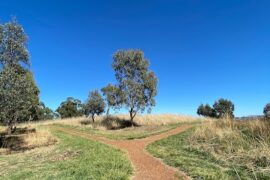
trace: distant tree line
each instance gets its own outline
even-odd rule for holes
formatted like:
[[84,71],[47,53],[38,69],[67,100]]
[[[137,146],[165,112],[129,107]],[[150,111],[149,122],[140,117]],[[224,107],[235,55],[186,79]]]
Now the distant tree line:
[[[208,104],[202,104],[198,107],[197,112],[198,115],[206,117],[221,119],[222,118],[228,118],[233,119],[234,117],[234,113],[235,107],[233,103],[229,100],[221,98],[222,99],[220,99],[214,103],[212,107]],[[263,111],[265,120],[266,119],[270,119],[270,103],[266,105]]]

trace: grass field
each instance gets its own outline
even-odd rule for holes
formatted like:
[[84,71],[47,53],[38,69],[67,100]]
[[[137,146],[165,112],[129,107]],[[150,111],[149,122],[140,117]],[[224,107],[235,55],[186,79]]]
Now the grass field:
[[261,121],[243,122],[235,123],[234,127],[231,127],[223,121],[217,122],[215,121],[196,128],[191,129],[183,133],[155,142],[147,147],[147,149],[151,154],[164,160],[168,165],[176,167],[194,178],[205,179],[269,179],[270,175],[269,132],[268,125]]
[[[28,147],[28,149],[16,151],[11,151],[10,154],[4,154],[0,155],[0,179],[128,179],[132,176],[133,172],[132,166],[124,152],[115,149],[109,146],[93,141],[79,137],[66,134],[62,132],[58,132],[54,127],[63,127],[76,129],[87,133],[112,139],[138,139],[168,131],[184,123],[195,123],[199,121],[195,118],[186,116],[174,115],[148,115],[144,116],[139,116],[135,119],[136,127],[122,127],[114,130],[108,129],[108,121],[104,125],[103,117],[97,118],[96,124],[83,124],[82,121],[88,121],[83,117],[60,120],[54,120],[21,124],[18,127],[22,128],[27,127],[30,129],[37,129],[35,133],[24,134],[19,136],[23,138],[23,147]],[[120,122],[112,121],[109,127],[113,126],[118,128]],[[121,114],[118,118],[126,122],[127,116]],[[5,129],[3,126],[1,130]]]
[[67,125],[56,124],[53,126],[63,127],[67,127],[65,128],[80,130],[80,131],[99,136],[105,137],[110,139],[119,140],[124,140],[139,139],[158,134],[168,131],[184,124],[185,123],[177,123],[177,124],[157,125],[150,125],[146,126],[134,127],[127,128],[116,130],[103,130],[97,129],[90,127],[75,126]]
[[93,141],[78,137],[67,135],[63,133],[54,131],[53,134],[59,141],[57,145],[34,149],[23,153],[19,153],[8,155],[1,155],[0,158],[0,179],[129,179],[133,171],[130,163],[124,153],[109,146]]
[[[127,115],[120,115],[113,117],[108,120],[104,117],[98,117],[94,124],[89,120],[83,117],[68,119],[53,121],[49,121],[34,123],[30,124],[31,127],[48,126],[60,126],[64,127],[77,129],[87,133],[105,137],[111,139],[138,139],[143,138],[148,136],[162,133],[177,127],[185,123],[185,124],[189,123],[191,124],[201,122],[201,120],[193,117],[187,116],[168,114],[164,114],[160,115],[143,115],[135,117],[135,124],[138,126],[131,127],[121,124],[129,122]],[[117,129],[113,129],[113,127]]]

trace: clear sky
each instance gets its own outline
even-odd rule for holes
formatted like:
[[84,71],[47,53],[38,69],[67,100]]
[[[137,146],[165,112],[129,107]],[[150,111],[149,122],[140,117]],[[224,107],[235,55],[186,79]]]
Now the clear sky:
[[270,99],[270,0],[264,0],[174,0],[45,0],[1,0],[0,13],[0,22],[7,22],[13,14],[23,26],[29,37],[29,50],[31,54],[32,69],[41,92],[41,99],[45,104],[54,109],[69,96],[85,100],[90,90],[101,88],[110,82],[114,82],[114,74],[111,67],[113,53],[119,49],[137,48],[142,49],[151,63],[151,68],[159,78],[157,105],[154,109],[153,113],[178,113],[196,115],[196,109],[200,103],[212,103],[217,99],[222,97],[230,99],[235,103],[237,116],[258,114],[262,114],[263,107]]

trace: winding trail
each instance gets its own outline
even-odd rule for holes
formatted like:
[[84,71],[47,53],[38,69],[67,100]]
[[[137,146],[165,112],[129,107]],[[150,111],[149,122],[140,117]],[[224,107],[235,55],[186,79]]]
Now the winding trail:
[[186,125],[181,126],[174,129],[160,134],[147,137],[142,139],[128,140],[113,140],[98,136],[82,132],[81,131],[68,128],[58,127],[56,129],[65,133],[72,135],[78,136],[92,140],[98,141],[103,143],[108,144],[127,152],[129,158],[135,170],[134,177],[131,179],[138,180],[164,180],[187,179],[191,179],[182,172],[179,171],[175,168],[169,166],[165,164],[159,159],[154,157],[145,150],[146,146],[153,142],[179,133],[191,127],[192,126]]

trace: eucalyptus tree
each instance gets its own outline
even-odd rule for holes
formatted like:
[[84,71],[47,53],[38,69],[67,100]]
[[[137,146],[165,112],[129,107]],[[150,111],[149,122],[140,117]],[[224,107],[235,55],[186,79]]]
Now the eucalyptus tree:
[[123,100],[122,104],[129,110],[130,119],[132,123],[134,118],[138,112],[144,112],[146,108],[150,112],[152,107],[155,106],[155,100],[154,98],[157,94],[157,82],[158,82],[157,78],[153,72],[149,70],[149,61],[144,57],[144,53],[140,50],[134,50],[120,50],[116,52],[113,56],[113,62],[112,66],[115,72],[115,77],[118,82],[118,86],[123,96]]
[[29,69],[30,62],[29,58],[29,54],[27,48],[27,36],[24,31],[23,27],[14,19],[11,21],[0,25],[0,110],[1,108],[0,117],[0,121],[8,126],[8,131],[9,133],[13,132],[16,128],[16,123],[22,121],[31,120],[35,113],[39,102],[39,91],[36,85],[32,74]]
[[216,118],[214,117],[216,117],[216,113],[214,109],[208,104],[204,105],[202,104],[198,107],[197,112],[197,114],[201,116],[208,117]]
[[73,97],[69,97],[64,101],[63,101],[57,109],[56,112],[59,113],[62,119],[64,118],[68,118],[82,116],[84,111],[84,109],[83,105],[79,99],[74,99]]
[[91,116],[93,123],[95,122],[95,115],[101,115],[105,110],[105,104],[104,99],[103,99],[101,94],[96,90],[91,92],[90,93],[86,103],[85,104],[85,112],[87,116]]
[[123,100],[123,95],[120,90],[116,85],[108,84],[107,86],[101,89],[102,92],[107,104],[107,110],[106,114],[109,115],[109,112],[111,108],[112,108],[116,109],[120,107]]
[[232,101],[225,99],[222,98],[220,99],[214,103],[213,108],[215,110],[216,114],[217,117],[220,118],[232,118],[230,119],[234,118],[234,113],[233,113],[235,108],[233,103],[232,102]]
[[11,133],[15,131],[16,127],[16,123],[22,121],[31,120],[32,113],[37,107],[39,103],[39,99],[38,97],[39,91],[33,79],[32,74],[28,71],[23,69],[19,66],[6,66],[0,73],[0,120],[2,123],[8,126],[8,132]]

